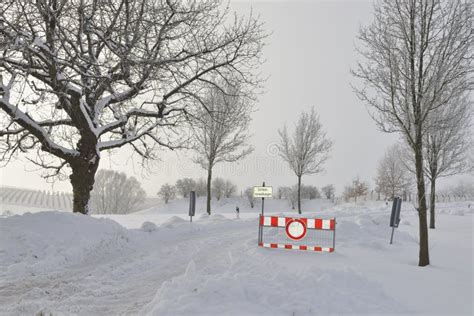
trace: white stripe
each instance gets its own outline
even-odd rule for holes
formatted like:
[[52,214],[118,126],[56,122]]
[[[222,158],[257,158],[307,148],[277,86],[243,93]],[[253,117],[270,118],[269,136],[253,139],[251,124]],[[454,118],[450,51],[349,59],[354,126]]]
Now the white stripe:
[[315,227],[315,219],[312,219],[308,218],[307,221],[307,228],[310,229],[314,229]]
[[263,247],[270,247],[270,243],[263,243]]
[[322,229],[330,229],[330,220],[323,220],[322,223]]
[[270,226],[271,224],[271,217],[264,217],[264,226]]
[[284,249],[285,247],[285,245],[283,244],[277,244],[278,248],[280,248]]
[[297,245],[292,245],[292,249],[294,249],[299,250],[299,246]]
[[322,248],[322,251],[329,252],[330,252],[330,248]]
[[283,217],[278,217],[278,226],[281,227],[285,227],[285,218]]

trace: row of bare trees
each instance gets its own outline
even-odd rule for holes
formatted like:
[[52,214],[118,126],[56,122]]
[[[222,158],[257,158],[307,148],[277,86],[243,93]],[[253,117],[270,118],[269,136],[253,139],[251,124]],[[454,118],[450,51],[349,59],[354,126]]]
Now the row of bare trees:
[[[157,194],[166,204],[171,200],[175,199],[179,195],[184,198],[188,197],[189,191],[195,191],[197,196],[207,196],[207,182],[203,179],[196,181],[190,178],[184,178],[178,180],[175,185],[163,184]],[[212,195],[218,200],[225,198],[229,198],[237,193],[237,187],[231,180],[225,180],[218,177],[212,180],[211,189]]]
[[[441,199],[437,196],[436,183],[439,178],[467,172],[474,168],[469,156],[469,148],[472,144],[469,133],[470,126],[466,122],[466,118],[470,119],[471,115],[471,111],[467,111],[464,103],[460,115],[458,124],[453,123],[451,128],[444,130],[437,130],[432,132],[428,132],[424,150],[424,173],[429,182],[430,192],[429,197],[430,217],[429,228],[435,229],[435,203]],[[396,196],[401,196],[411,191],[414,183],[413,178],[415,171],[413,157],[410,153],[410,149],[399,144],[395,144],[388,149],[379,163],[375,180],[376,184],[376,192],[381,193],[384,197],[393,199]]]
[[474,34],[472,30],[472,2],[459,0],[448,1],[436,0],[380,0],[375,5],[373,22],[360,30],[358,50],[362,58],[353,72],[354,76],[360,80],[361,85],[355,87],[356,94],[368,105],[370,114],[382,131],[400,134],[403,141],[409,150],[416,181],[420,241],[419,256],[419,266],[429,265],[428,227],[427,218],[427,202],[425,188],[425,177],[428,172],[434,180],[433,186],[439,174],[439,155],[451,154],[451,150],[440,150],[446,143],[446,137],[453,139],[452,135],[456,134],[456,126],[465,115],[462,110],[465,99],[472,114],[472,103],[469,94],[473,86],[473,48]]

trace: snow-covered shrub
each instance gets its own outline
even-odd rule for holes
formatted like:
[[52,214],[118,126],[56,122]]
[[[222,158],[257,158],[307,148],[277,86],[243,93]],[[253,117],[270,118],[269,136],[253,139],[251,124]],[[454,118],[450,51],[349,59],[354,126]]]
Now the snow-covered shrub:
[[146,221],[142,224],[141,228],[143,231],[148,232],[152,232],[157,230],[158,229],[157,225],[152,222]]

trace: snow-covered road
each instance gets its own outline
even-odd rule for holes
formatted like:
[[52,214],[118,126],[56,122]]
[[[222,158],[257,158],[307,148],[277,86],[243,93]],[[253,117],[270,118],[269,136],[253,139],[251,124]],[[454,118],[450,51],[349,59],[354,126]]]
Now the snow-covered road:
[[[438,229],[430,231],[431,267],[417,268],[417,221],[414,212],[405,211],[393,245],[389,245],[388,208],[380,205],[351,205],[334,207],[323,214],[338,217],[336,253],[325,253],[256,248],[257,229],[256,214],[243,214],[240,220],[220,215],[204,216],[192,224],[181,218],[168,216],[166,221],[162,215],[155,217],[156,228],[150,223],[146,229],[127,229],[110,220],[56,212],[47,212],[0,218],[0,314],[29,315],[42,311],[56,314],[106,315],[129,314],[228,314],[303,315],[337,313],[375,313],[472,314],[472,234],[473,230],[472,211],[463,205],[446,205],[438,217]],[[142,220],[153,221],[153,217],[137,214],[114,217],[121,225],[135,227]]]

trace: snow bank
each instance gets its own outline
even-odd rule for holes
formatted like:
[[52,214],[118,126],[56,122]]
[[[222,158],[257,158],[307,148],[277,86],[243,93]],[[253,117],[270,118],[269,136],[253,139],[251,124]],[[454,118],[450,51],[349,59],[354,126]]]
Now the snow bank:
[[265,265],[254,263],[250,260],[242,261],[228,264],[225,269],[217,269],[218,273],[210,273],[204,270],[199,270],[193,260],[190,262],[184,274],[164,283],[158,291],[153,301],[143,309],[142,313],[150,315],[190,315],[194,314],[217,315],[312,315],[334,313],[387,313],[402,312],[401,308],[394,300],[387,296],[379,285],[369,280],[361,274],[348,269],[344,270],[330,270],[310,269],[302,271],[291,271],[267,262]]
[[142,224],[141,228],[143,231],[148,232],[152,232],[157,230],[158,228],[156,224],[152,222],[146,221]]
[[[336,252],[324,253],[257,248],[257,213],[241,213],[241,220],[235,220],[235,214],[228,213],[196,216],[191,224],[184,215],[187,209],[175,214],[148,214],[108,215],[133,229],[127,230],[113,220],[61,212],[45,212],[0,218],[0,315],[34,315],[40,311],[57,315],[244,315],[387,314],[411,313],[418,314],[472,315],[472,209],[464,203],[448,203],[440,205],[439,228],[430,231],[430,253],[433,265],[422,269],[417,266],[416,257],[418,253],[418,216],[409,203],[403,205],[401,226],[395,231],[394,245],[389,245],[390,234],[389,219],[391,206],[379,201],[344,205],[302,213],[308,217],[336,217]],[[293,212],[286,211],[285,216],[298,216]],[[453,216],[459,210],[465,216]]]
[[169,228],[172,228],[178,225],[189,222],[178,216],[172,216],[161,225],[161,226]]
[[41,212],[39,213],[27,213],[23,215],[4,218],[0,218],[0,265],[1,275],[12,277],[18,274],[29,273],[33,275],[48,271],[52,266],[56,269],[66,265],[77,264],[84,260],[122,250],[129,247],[128,231],[114,221],[107,219],[98,219],[88,216],[62,212]]

